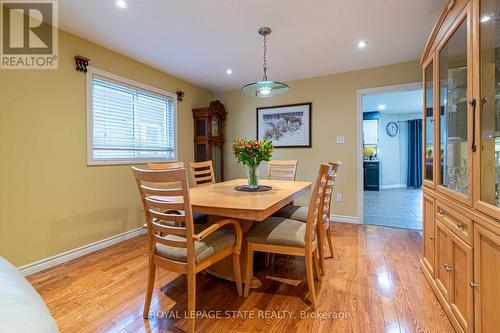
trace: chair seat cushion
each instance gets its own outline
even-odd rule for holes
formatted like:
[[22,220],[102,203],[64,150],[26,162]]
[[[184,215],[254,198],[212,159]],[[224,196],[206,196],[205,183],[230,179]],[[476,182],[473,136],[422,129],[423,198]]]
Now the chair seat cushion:
[[305,247],[305,243],[306,223],[300,221],[272,216],[263,221],[256,223],[254,227],[249,231],[246,237],[246,241],[254,243],[278,245],[296,247]]
[[[200,241],[195,241],[196,262],[200,262],[205,259],[235,244],[236,240],[234,232],[230,229],[219,229]],[[155,253],[165,258],[182,262],[187,262],[187,249],[174,247],[159,243],[157,243],[156,246]],[[185,237],[174,235],[168,235],[163,238],[170,240],[177,241],[185,241]],[[195,230],[197,233],[207,227],[207,225],[195,225]]]
[[284,207],[273,215],[274,216],[290,219],[293,219],[298,221],[305,222],[307,221],[308,209],[308,207],[302,206],[289,205]]
[[0,256],[0,332],[33,333],[31,332],[48,333],[54,333],[58,332],[57,326],[42,298],[24,277],[19,270],[5,259]]

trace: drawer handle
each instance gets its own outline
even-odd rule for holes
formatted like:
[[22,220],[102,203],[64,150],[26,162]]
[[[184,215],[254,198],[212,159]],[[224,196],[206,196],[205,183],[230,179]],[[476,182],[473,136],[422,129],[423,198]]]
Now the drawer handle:
[[433,236],[429,236],[430,239],[433,240],[436,238]]
[[466,225],[465,224],[461,222],[457,222],[456,224],[458,228],[464,230],[466,229]]
[[438,209],[438,213],[442,218],[445,214],[445,213],[443,209],[441,208]]
[[470,282],[470,287],[473,288],[477,288],[478,286],[479,285],[473,282]]
[[446,263],[443,264],[445,265],[443,265],[446,271],[449,272],[452,270],[450,266]]

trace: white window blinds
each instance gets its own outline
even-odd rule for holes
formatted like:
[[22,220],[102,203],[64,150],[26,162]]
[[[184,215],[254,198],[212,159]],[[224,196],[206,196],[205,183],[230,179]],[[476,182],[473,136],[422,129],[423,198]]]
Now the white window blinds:
[[92,158],[90,162],[96,164],[102,163],[127,162],[136,163],[159,159],[164,160],[171,160],[176,158],[176,131],[174,103],[172,98],[155,93],[91,73],[92,98],[91,102],[92,110],[91,152]]

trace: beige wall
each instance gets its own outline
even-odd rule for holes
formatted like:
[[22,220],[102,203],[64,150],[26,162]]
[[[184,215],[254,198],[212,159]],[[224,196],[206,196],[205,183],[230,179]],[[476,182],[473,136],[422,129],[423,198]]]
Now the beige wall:
[[[312,148],[276,149],[273,155],[274,159],[299,159],[298,179],[313,180],[321,162],[332,160],[341,160],[344,164],[336,186],[336,193],[344,194],[344,201],[333,205],[333,214],[348,216],[357,216],[357,157],[358,151],[356,140],[356,124],[357,90],[361,89],[413,82],[417,82],[421,80],[420,64],[416,61],[407,63],[393,65],[289,82],[290,91],[286,94],[266,99],[259,99],[245,95],[238,90],[216,94],[215,98],[219,99],[225,103],[228,112],[226,137],[230,140],[236,136],[255,137],[256,133],[256,107],[307,102],[312,102]],[[230,144],[227,144],[227,177],[232,178],[245,176],[242,167],[236,165],[230,153]],[[345,136],[345,144],[336,144],[336,138],[339,134]],[[303,198],[299,203],[306,203],[307,198]]]
[[78,54],[90,58],[92,66],[172,92],[178,89],[185,91],[184,101],[178,103],[179,132],[179,159],[184,161],[193,160],[193,132],[191,108],[207,106],[213,94],[183,81],[75,36],[61,31],[59,35],[59,70],[0,70],[0,255],[19,266],[136,228],[144,221],[137,192],[129,166],[86,166],[86,115],[85,74],[75,71],[73,57]]

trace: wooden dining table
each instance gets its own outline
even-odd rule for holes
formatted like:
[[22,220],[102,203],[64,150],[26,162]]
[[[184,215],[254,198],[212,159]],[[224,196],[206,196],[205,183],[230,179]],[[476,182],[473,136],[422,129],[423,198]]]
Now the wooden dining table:
[[[238,179],[197,187],[190,189],[190,199],[193,212],[209,214],[212,218],[231,218],[236,219],[240,223],[243,233],[243,240],[242,249],[240,257],[242,273],[246,270],[246,246],[245,237],[246,233],[254,223],[266,223],[264,220],[283,207],[289,204],[311,189],[311,182],[283,180],[260,180],[260,185],[267,185],[272,187],[270,191],[254,192],[246,192],[234,190],[236,186],[248,184],[246,179]],[[232,259],[228,257],[209,267],[206,271],[210,274],[227,280],[234,281]],[[254,277],[250,288],[257,288],[261,286],[261,281]]]

